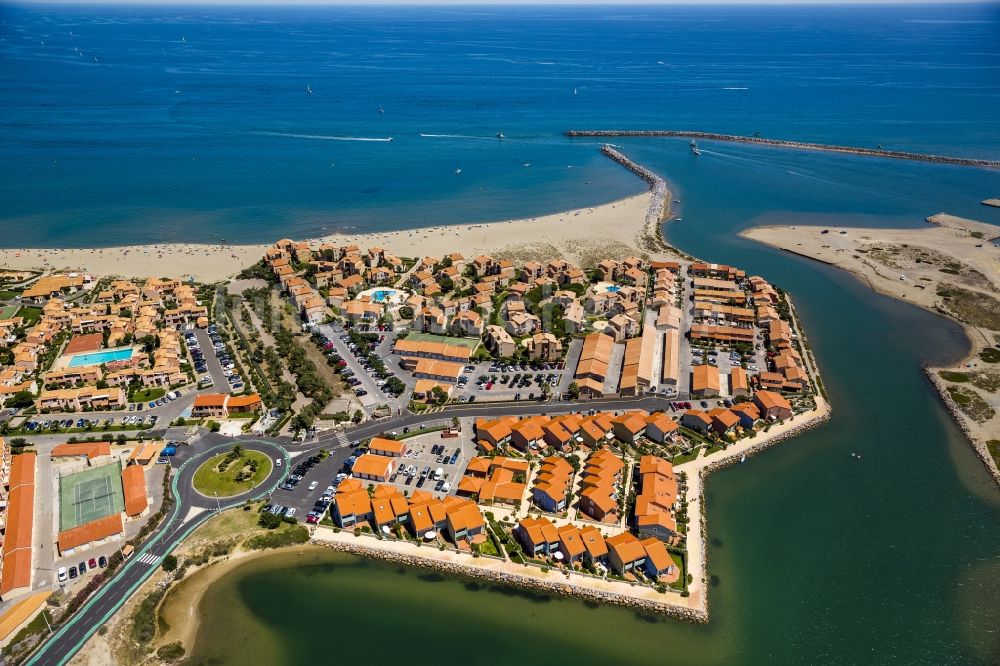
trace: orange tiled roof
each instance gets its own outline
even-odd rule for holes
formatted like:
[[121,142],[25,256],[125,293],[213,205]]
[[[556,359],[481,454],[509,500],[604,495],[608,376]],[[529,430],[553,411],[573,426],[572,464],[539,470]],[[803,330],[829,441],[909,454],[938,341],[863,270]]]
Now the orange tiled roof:
[[59,533],[58,540],[58,545],[61,552],[121,533],[124,529],[122,521],[121,514],[116,513]]
[[122,480],[124,492],[126,514],[133,517],[141,514],[148,506],[144,472],[143,466],[131,465],[122,469]]
[[9,480],[10,491],[7,499],[6,532],[3,545],[3,568],[0,574],[0,595],[5,595],[13,590],[30,587],[32,572],[32,559],[36,453],[25,453],[11,457]]

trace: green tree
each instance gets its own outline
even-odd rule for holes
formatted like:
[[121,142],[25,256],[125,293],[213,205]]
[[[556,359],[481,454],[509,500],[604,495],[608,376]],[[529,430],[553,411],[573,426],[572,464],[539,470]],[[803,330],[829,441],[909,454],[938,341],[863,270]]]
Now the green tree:
[[352,419],[353,423],[359,423],[363,420],[364,416],[363,412],[359,409],[354,412]]
[[580,394],[580,385],[575,381],[568,386],[567,391],[571,399],[577,399]]
[[171,554],[164,557],[161,564],[163,570],[167,572],[171,572],[177,569],[178,563],[177,557]]

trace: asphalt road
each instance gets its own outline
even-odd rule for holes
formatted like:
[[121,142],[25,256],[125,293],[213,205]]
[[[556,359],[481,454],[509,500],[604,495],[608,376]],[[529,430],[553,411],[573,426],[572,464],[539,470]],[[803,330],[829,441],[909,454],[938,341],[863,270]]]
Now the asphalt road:
[[[450,422],[453,416],[493,418],[504,415],[556,414],[593,409],[611,411],[638,409],[651,410],[669,408],[665,398],[647,396],[634,398],[607,398],[569,402],[454,405],[442,411],[429,414],[406,414],[364,423],[348,430],[326,433],[300,444],[294,444],[287,438],[271,439],[233,439],[218,435],[207,435],[190,447],[180,447],[173,463],[176,467],[172,487],[175,499],[174,509],[163,523],[101,589],[39,648],[26,663],[30,666],[66,664],[90,637],[110,618],[155,570],[164,556],[168,554],[191,532],[221,509],[237,507],[247,500],[271,495],[273,500],[306,512],[347,457],[353,444],[383,432]],[[217,507],[216,500],[196,492],[192,484],[193,474],[202,462],[237,442],[247,448],[285,458],[282,467],[275,467],[262,485],[246,494],[226,499]],[[276,486],[288,475],[288,466],[322,448],[331,451],[331,456],[315,468],[294,491],[275,491]],[[308,491],[308,483],[314,479],[321,483],[314,492]]]
[[232,440],[215,436],[206,448],[190,453],[177,469],[173,479],[173,488],[176,500],[174,508],[162,525],[129,559],[101,589],[25,663],[33,665],[55,665],[67,663],[85,643],[158,567],[164,556],[168,554],[192,531],[216,513],[218,507],[223,510],[241,505],[247,500],[265,495],[281,480],[289,455],[279,446],[266,440],[249,440],[240,442],[245,448],[260,451],[270,456],[284,456],[286,463],[281,467],[273,466],[271,473],[261,486],[245,494],[225,499],[218,504],[215,498],[205,496],[194,490],[192,483],[193,475],[202,462],[232,445]]

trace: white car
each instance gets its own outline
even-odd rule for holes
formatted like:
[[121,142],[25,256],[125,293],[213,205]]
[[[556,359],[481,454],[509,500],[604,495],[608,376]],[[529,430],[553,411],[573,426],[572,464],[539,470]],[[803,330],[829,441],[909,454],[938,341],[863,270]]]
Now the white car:
[[315,490],[318,486],[318,481],[315,481],[311,482],[308,488],[309,492]]
[[68,575],[66,567],[60,567],[57,572],[57,576],[58,582],[64,582],[68,579]]
[[281,467],[283,463],[283,460],[280,458],[275,458],[275,466],[277,467]]

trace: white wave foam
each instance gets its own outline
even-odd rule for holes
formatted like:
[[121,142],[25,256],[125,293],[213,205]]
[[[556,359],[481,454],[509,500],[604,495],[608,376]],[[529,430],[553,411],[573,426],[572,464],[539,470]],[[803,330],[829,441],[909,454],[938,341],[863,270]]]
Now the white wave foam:
[[319,135],[290,133],[274,132],[265,132],[254,132],[255,134],[290,138],[295,138],[316,140],[339,141],[379,142],[388,142],[393,141],[393,137],[359,137],[341,136]]
[[750,88],[746,87],[727,86],[722,89],[727,90],[747,90]]
[[469,135],[447,134],[440,134],[420,133],[419,136],[425,138],[450,138],[459,139],[482,140],[495,140],[497,136],[477,136]]

